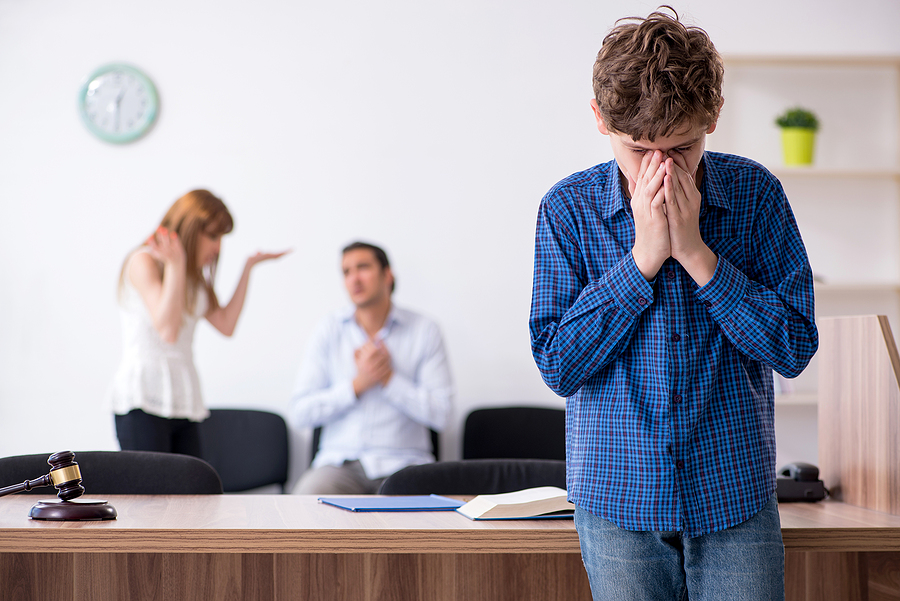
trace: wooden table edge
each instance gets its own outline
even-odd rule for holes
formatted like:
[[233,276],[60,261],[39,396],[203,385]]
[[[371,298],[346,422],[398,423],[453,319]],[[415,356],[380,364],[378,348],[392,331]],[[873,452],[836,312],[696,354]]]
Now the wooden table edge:
[[342,554],[346,553],[413,554],[502,553],[506,554],[581,553],[576,531],[520,530],[452,530],[356,531],[343,529],[331,530],[276,530],[243,529],[164,531],[152,529],[103,530],[15,529],[0,529],[0,553],[46,553],[50,552],[115,553],[261,553]]

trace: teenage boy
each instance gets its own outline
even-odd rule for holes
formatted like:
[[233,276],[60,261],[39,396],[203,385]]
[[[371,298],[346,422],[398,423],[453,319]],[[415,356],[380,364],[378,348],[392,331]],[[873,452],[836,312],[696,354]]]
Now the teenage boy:
[[421,315],[394,305],[392,301],[395,279],[386,254],[380,247],[365,242],[354,242],[343,249],[341,265],[345,284],[352,306],[335,312],[321,324],[312,336],[291,400],[291,417],[296,428],[322,426],[321,444],[311,466],[298,481],[293,492],[300,494],[375,494],[386,476],[406,466],[434,462],[429,429],[443,430],[449,417],[454,393],[449,364],[440,330],[436,323]]
[[787,378],[800,374],[817,349],[812,274],[794,217],[779,182],[758,163],[736,156],[705,151],[705,137],[714,131],[722,105],[723,62],[703,29],[683,25],[673,9],[674,16],[657,11],[645,19],[623,19],[605,38],[594,67],[592,107],[599,131],[610,139],[615,160],[572,175],[554,186],[543,199],[538,214],[530,330],[533,355],[547,386],[567,400],[567,485],[594,600],[783,600],[784,556],[776,498],[773,369]]

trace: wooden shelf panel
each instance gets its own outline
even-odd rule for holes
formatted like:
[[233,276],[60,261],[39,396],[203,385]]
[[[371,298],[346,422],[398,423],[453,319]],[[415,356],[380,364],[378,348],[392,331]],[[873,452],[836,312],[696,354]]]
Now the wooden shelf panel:
[[846,294],[861,293],[869,294],[878,293],[900,293],[900,283],[827,283],[815,282],[815,294],[824,293]]
[[816,67],[875,66],[900,68],[900,56],[888,55],[861,55],[857,56],[839,55],[735,55],[726,54],[722,56],[726,66],[733,66],[803,66]]
[[771,167],[772,173],[780,179],[794,177],[803,178],[866,179],[873,178],[896,179],[900,180],[900,169],[836,169],[818,166],[802,167],[781,167]]

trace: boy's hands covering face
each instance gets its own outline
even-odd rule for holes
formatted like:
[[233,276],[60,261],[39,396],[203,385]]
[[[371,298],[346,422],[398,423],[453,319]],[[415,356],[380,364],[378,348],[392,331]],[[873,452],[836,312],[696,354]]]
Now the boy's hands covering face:
[[632,179],[631,174],[626,174],[632,198],[631,205],[635,223],[635,242],[632,251],[636,265],[647,280],[652,280],[666,259],[671,255],[670,230],[666,213],[666,188],[664,184],[667,174],[665,156],[659,151],[644,153],[636,179]]
[[701,204],[701,196],[685,159],[680,153],[672,153],[668,156],[658,149],[644,153],[636,180],[626,173],[632,198],[631,204],[635,222],[635,241],[632,253],[637,267],[648,281],[654,278],[663,264],[670,256],[679,262],[699,285],[705,285],[713,276],[718,259],[703,241],[699,229],[699,219]]
[[682,156],[677,154],[665,160],[665,174],[664,183],[669,239],[672,257],[682,263],[706,247],[700,235],[699,226],[699,218],[701,202],[701,196]]

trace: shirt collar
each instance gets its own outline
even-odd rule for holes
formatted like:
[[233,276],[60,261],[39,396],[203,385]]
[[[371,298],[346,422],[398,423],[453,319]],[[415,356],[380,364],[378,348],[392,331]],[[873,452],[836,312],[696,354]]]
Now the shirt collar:
[[354,316],[355,312],[355,306],[351,304],[343,308],[340,313],[340,318],[342,322],[348,322],[352,320]]
[[[394,324],[402,323],[402,312],[397,309],[396,305],[392,301],[390,310],[384,324],[379,332],[384,332],[385,337],[389,333]],[[356,307],[351,304],[344,308],[340,314],[341,321],[345,324],[351,323],[355,323],[355,315]]]
[[605,175],[605,183],[602,193],[600,206],[601,216],[604,219],[608,219],[619,211],[628,208],[627,200],[622,191],[622,187],[620,183],[620,173],[617,161],[613,160],[603,166],[607,172],[604,174],[602,168],[599,175]]
[[725,192],[725,186],[722,179],[722,173],[716,168],[716,161],[710,156],[708,152],[704,152],[704,156],[702,161],[704,172],[701,184],[701,192],[704,205],[720,208],[727,210],[731,210],[731,202],[728,195]]

